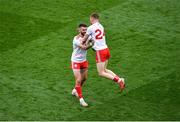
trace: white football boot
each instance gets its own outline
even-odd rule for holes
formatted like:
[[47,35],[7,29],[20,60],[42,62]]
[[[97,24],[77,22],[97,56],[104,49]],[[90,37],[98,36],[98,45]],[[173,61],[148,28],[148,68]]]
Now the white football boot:
[[72,95],[77,97],[78,98],[79,97],[77,92],[75,88],[72,90],[72,94],[71,92]]
[[84,107],[88,107],[88,104],[83,100],[85,99],[81,98],[78,100],[80,101],[80,105]]

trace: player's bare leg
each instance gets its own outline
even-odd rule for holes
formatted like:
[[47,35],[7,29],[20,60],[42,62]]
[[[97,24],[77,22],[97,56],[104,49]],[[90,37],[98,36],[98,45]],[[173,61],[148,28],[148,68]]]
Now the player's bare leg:
[[80,69],[75,69],[77,70],[73,70],[76,82],[74,83],[76,83],[75,86],[75,87],[72,92],[72,95],[76,95],[75,96],[79,97],[80,105],[84,106],[82,107],[86,107],[89,105],[84,101],[82,93],[82,85],[81,87],[82,81],[84,78],[82,74]]
[[[72,91],[72,95],[77,97],[78,99],[79,97],[76,89],[76,85],[79,84],[77,83],[81,81],[81,76],[80,69],[77,69],[73,70],[73,71],[75,79],[75,86],[73,90]],[[81,84],[81,83],[80,82],[80,84]]]
[[108,68],[107,70],[108,60],[106,60],[105,63],[105,71],[110,74],[114,77],[116,76],[116,74],[110,70]]
[[100,62],[95,65],[97,65],[97,69],[98,73],[101,77],[104,77],[108,79],[113,80],[114,76],[113,78],[113,75],[105,71],[105,62]]
[[[116,76],[117,76],[114,72],[108,69],[107,70],[108,60],[106,60],[105,63],[105,70],[108,74],[109,73],[115,77]],[[122,82],[124,82],[124,78],[120,78],[122,79],[118,79],[120,80],[118,81],[122,80]]]
[[[117,78],[120,76],[118,76],[113,72],[111,70],[107,69],[108,61],[109,60],[106,60],[105,65],[105,71],[111,74],[115,77]],[[119,78],[120,79],[116,82],[119,83],[121,90],[123,90],[125,86],[124,78]]]
[[122,78],[120,78],[114,73],[110,70],[106,69],[108,61],[104,62],[97,63],[97,68],[99,75],[108,79],[115,81],[115,82],[119,83],[121,91],[122,90],[123,90],[125,86],[124,79]]
[[87,68],[85,69],[81,69],[81,73],[82,79],[81,86],[83,86],[83,85],[87,79],[88,75],[88,69]]

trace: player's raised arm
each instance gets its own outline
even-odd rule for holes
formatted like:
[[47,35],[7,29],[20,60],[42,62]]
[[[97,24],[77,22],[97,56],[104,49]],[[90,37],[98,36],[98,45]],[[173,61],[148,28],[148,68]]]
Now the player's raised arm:
[[95,40],[91,39],[88,38],[86,42],[89,42],[86,44],[85,45],[82,41],[78,46],[82,49],[87,50],[93,46],[94,45],[94,41]]
[[87,41],[85,41],[89,43],[86,43],[86,49],[87,50],[93,46],[94,44],[94,40],[92,39],[87,39]]
[[92,27],[90,25],[87,29],[86,33],[82,39],[82,43],[85,43],[87,45],[89,43],[90,39],[88,38],[91,38],[92,32]]
[[89,35],[87,34],[86,33],[82,39],[82,43],[85,44],[86,43],[87,45],[88,41]]
[[91,44],[85,45],[82,43],[81,42],[78,46],[82,49],[87,50],[91,47],[93,46]]

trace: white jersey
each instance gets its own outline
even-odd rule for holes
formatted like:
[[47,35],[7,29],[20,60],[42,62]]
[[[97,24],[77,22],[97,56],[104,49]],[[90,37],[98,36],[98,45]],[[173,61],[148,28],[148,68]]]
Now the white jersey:
[[98,22],[95,23],[88,27],[86,34],[89,34],[87,35],[91,36],[91,38],[95,40],[95,42],[93,48],[93,49],[97,50],[101,50],[107,48],[105,37],[104,31],[104,27]]
[[78,46],[81,44],[81,41],[79,40],[83,39],[79,36],[75,36],[73,40],[73,52],[71,57],[71,61],[74,62],[80,63],[86,61],[87,50],[82,49]]

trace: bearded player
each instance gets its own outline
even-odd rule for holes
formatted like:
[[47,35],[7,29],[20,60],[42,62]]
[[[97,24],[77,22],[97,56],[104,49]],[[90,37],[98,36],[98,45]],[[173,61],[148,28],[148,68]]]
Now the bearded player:
[[125,83],[123,78],[121,78],[113,72],[111,70],[107,69],[108,61],[110,57],[110,52],[108,47],[106,43],[104,29],[104,27],[100,24],[99,19],[99,15],[96,13],[94,13],[90,15],[90,20],[91,26],[89,26],[85,35],[82,40],[82,42],[87,43],[88,43],[88,38],[90,37],[95,41],[94,44],[93,48],[96,52],[96,62],[98,74],[103,77],[114,81],[115,82],[119,84],[121,92],[125,87]]
[[87,25],[83,24],[80,24],[78,27],[79,34],[78,35],[74,37],[73,42],[73,52],[71,58],[72,64],[71,64],[75,79],[75,86],[73,90],[72,91],[72,95],[73,95],[79,98],[80,104],[81,105],[84,107],[87,107],[88,105],[84,100],[82,93],[82,87],[87,78],[88,72],[88,63],[86,59],[87,49],[89,49],[93,44],[93,42],[90,43],[86,45],[82,44],[81,40],[84,36],[87,30]]

